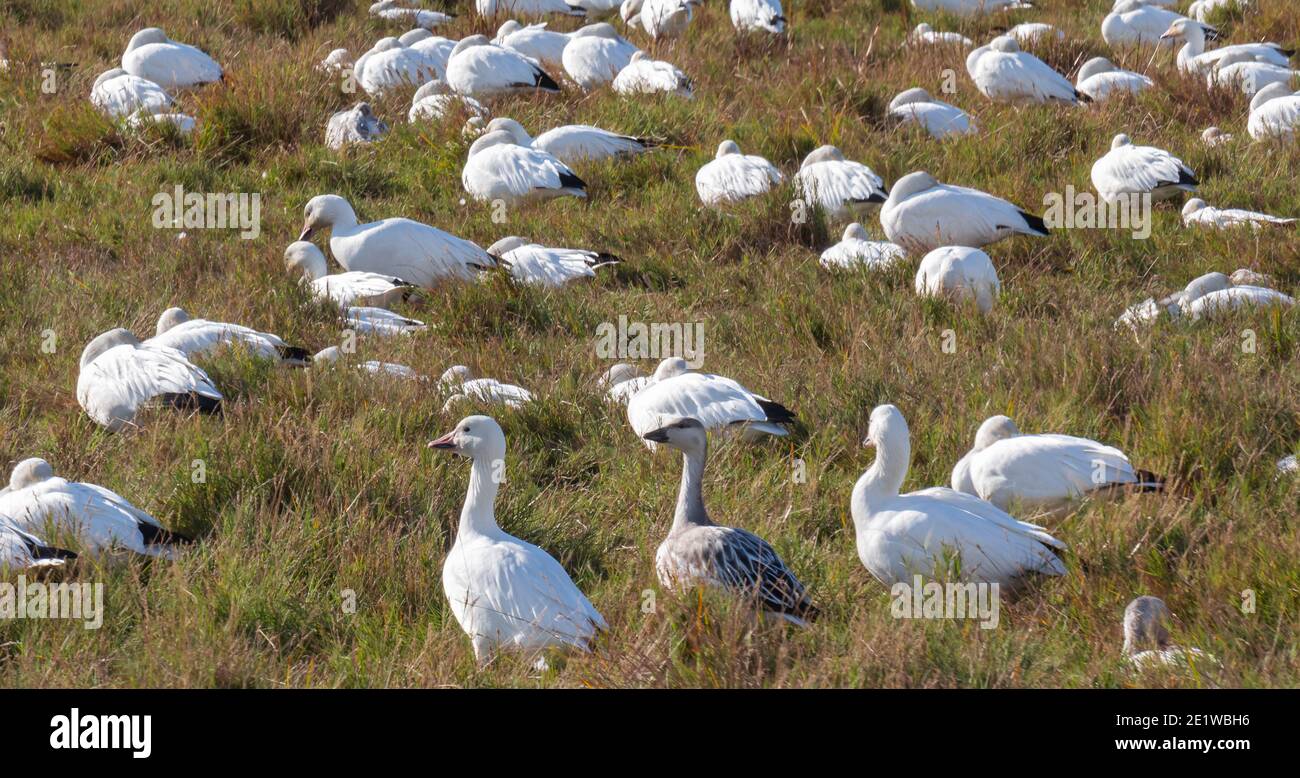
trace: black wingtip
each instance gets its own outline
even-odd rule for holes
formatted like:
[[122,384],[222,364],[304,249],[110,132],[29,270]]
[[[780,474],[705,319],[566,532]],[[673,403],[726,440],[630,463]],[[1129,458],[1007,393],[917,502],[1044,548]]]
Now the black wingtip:
[[560,85],[548,74],[539,68],[537,71],[537,76],[535,86],[537,89],[555,92],[561,92]]
[[222,403],[221,399],[193,392],[183,393],[166,393],[158,396],[159,401],[175,409],[189,411],[196,410],[201,413],[217,415],[222,413]]
[[756,401],[765,413],[768,421],[775,423],[787,423],[795,421],[796,417],[795,413],[780,403],[768,400],[756,398]]
[[168,530],[160,526],[144,522],[138,525],[145,545],[157,545],[190,544],[195,542],[192,537]]
[[304,348],[286,345],[277,347],[277,352],[282,360],[288,362],[299,362],[303,364],[310,364],[312,357],[312,353]]
[[587,186],[584,181],[570,171],[564,171],[560,173],[560,181],[562,188],[569,188],[583,190],[585,193]]
[[79,556],[75,552],[65,549],[33,543],[27,543],[29,552],[34,559],[43,560],[55,559],[70,560],[75,560]]
[[1051,233],[1045,222],[1041,217],[1022,211],[1018,212],[1026,222],[1030,230],[1042,236],[1046,236]]
[[610,253],[602,252],[597,252],[596,256],[594,260],[594,264],[622,263],[623,261],[621,257]]
[[1084,103],[1093,103],[1093,98],[1089,95],[1085,94],[1075,90],[1074,94],[1077,101]]
[[1181,169],[1179,178],[1178,185],[1194,186],[1199,186],[1199,181],[1193,173],[1186,169]]

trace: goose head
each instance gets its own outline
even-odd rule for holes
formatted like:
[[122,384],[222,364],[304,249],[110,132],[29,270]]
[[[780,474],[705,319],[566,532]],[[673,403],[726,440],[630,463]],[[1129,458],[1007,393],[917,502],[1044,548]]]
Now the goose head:
[[661,361],[654,372],[654,377],[656,382],[661,381],[690,372],[690,369],[684,358],[678,357],[670,357]]
[[939,182],[925,171],[916,171],[900,178],[893,186],[888,197],[888,202],[897,203],[917,193],[939,186]]
[[126,51],[128,52],[146,45],[158,43],[168,43],[170,40],[161,28],[151,27],[142,30],[133,35],[128,44]]
[[475,140],[471,145],[468,151],[467,157],[472,157],[486,149],[494,146],[503,145],[514,146],[518,144],[514,136],[511,132],[505,130],[487,131]]
[[496,33],[496,40],[500,41],[512,33],[517,31],[523,29],[523,25],[515,19],[510,19],[501,24]]
[[84,348],[79,363],[80,367],[84,368],[100,355],[109,350],[121,345],[139,345],[140,341],[133,333],[123,328],[115,328],[104,333],[91,340]]
[[298,240],[303,241],[307,240],[313,232],[321,228],[327,228],[339,224],[351,225],[356,223],[356,215],[349,203],[343,198],[337,195],[328,194],[317,196],[308,201],[304,209],[304,225]]
[[126,71],[120,67],[116,67],[106,71],[98,76],[95,81],[92,88],[97,87],[102,83],[106,81],[120,76],[127,75]]
[[21,461],[13,468],[9,483],[10,489],[16,491],[54,477],[54,471],[46,460],[39,458],[29,458]]
[[1212,292],[1228,289],[1232,284],[1231,280],[1226,274],[1219,272],[1210,272],[1198,277],[1187,284],[1184,290],[1181,300],[1183,305],[1187,305],[1195,300]]
[[415,28],[405,33],[398,38],[398,42],[404,47],[408,47],[413,44],[433,37],[433,33],[429,30],[424,28]]
[[443,450],[482,461],[502,461],[506,453],[506,442],[504,433],[498,423],[490,417],[482,415],[467,416],[455,425],[453,430],[428,443],[428,448]]
[[155,335],[161,335],[178,325],[191,320],[190,315],[183,309],[179,307],[172,307],[165,310],[160,316],[157,322]]
[[857,222],[853,222],[847,226],[842,235],[842,241],[856,240],[863,241],[868,241],[870,238],[869,234],[863,225]]
[[867,435],[863,442],[863,447],[874,448],[878,450],[896,448],[900,445],[910,445],[910,430],[900,410],[892,404],[885,404],[875,407],[870,416]]
[[973,450],[980,451],[1001,440],[1020,435],[1020,430],[1010,417],[1003,415],[995,415],[985,420],[978,429],[974,441]]
[[1266,103],[1274,99],[1288,96],[1293,94],[1288,84],[1284,82],[1274,82],[1259,90],[1252,99],[1250,103],[1250,112],[1256,111]]
[[1021,49],[1018,42],[1013,36],[1007,35],[1001,35],[990,42],[989,47],[991,50],[1007,54],[1019,53]]
[[323,277],[328,274],[328,264],[324,255],[316,245],[308,241],[296,241],[288,246],[284,253],[285,267],[289,270],[298,270],[307,280],[314,280]]
[[1201,210],[1207,206],[1207,204],[1202,198],[1190,198],[1185,204],[1181,212],[1184,217],[1189,216]]
[[892,111],[904,105],[927,102],[933,102],[933,98],[927,90],[918,87],[905,90],[894,97],[889,104],[888,109]]
[[831,161],[843,161],[845,158],[844,154],[836,147],[832,145],[824,145],[807,154],[801,165],[801,169],[820,162]]
[[724,156],[741,153],[740,148],[733,140],[724,140],[717,148],[715,158],[720,159]]
[[1159,598],[1152,596],[1140,596],[1131,601],[1125,609],[1123,622],[1124,634],[1124,653],[1131,655],[1150,649],[1163,649],[1169,646],[1169,633],[1167,627],[1171,614],[1166,604]]
[[607,370],[598,380],[598,385],[602,387],[614,386],[629,380],[639,377],[640,373],[635,365],[628,363],[616,363]]
[[702,455],[707,447],[707,434],[704,426],[699,420],[689,417],[669,419],[659,427],[642,436],[644,440],[667,445],[689,455]]
[[619,10],[620,16],[625,23],[631,25],[631,19],[639,15],[643,4],[643,0],[624,0],[620,6]]
[[1126,134],[1120,133],[1113,138],[1110,148],[1113,150],[1120,148],[1124,146],[1128,146],[1132,144],[1130,137]]
[[1082,82],[1094,75],[1101,73],[1115,71],[1117,68],[1110,60],[1104,57],[1094,57],[1086,62],[1081,67],[1077,75],[1076,82]]
[[630,60],[632,63],[644,61],[650,61],[648,56],[643,51],[637,50],[639,51],[634,52]]
[[448,58],[449,60],[455,57],[462,52],[468,49],[480,46],[490,45],[490,40],[484,35],[478,34],[462,38],[453,48]]
[[1181,39],[1190,44],[1204,46],[1205,41],[1208,37],[1217,35],[1217,29],[1184,17],[1177,19],[1160,35],[1160,39]]
[[487,126],[487,132],[501,131],[505,131],[511,134],[516,144],[522,146],[529,146],[532,142],[532,138],[523,126],[517,121],[513,119],[504,117],[498,117],[490,121]]

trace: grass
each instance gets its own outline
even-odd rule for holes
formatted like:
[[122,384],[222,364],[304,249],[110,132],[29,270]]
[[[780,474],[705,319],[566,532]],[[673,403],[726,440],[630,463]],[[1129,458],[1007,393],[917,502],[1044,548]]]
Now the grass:
[[[665,139],[668,147],[632,161],[581,166],[592,197],[513,210],[499,226],[486,206],[464,203],[458,175],[468,146],[457,126],[407,125],[410,90],[372,101],[393,132],[379,144],[336,154],[322,148],[326,118],[356,100],[310,66],[337,45],[359,52],[398,29],[364,15],[366,3],[23,0],[0,9],[12,67],[0,76],[0,257],[0,465],[41,455],[63,476],[104,485],[202,542],[175,564],[79,561],[75,577],[107,583],[104,628],[40,621],[0,622],[0,684],[8,686],[1299,686],[1300,480],[1276,480],[1272,463],[1300,445],[1300,312],[1242,315],[1207,325],[1159,325],[1137,341],[1110,328],[1126,305],[1174,290],[1205,271],[1253,267],[1290,292],[1300,287],[1300,248],[1293,231],[1223,234],[1183,230],[1176,207],[1159,207],[1150,241],[1110,231],[1062,230],[1047,239],[1012,239],[989,248],[1006,290],[990,317],[916,298],[908,270],[827,275],[816,256],[844,227],[822,219],[791,225],[788,189],[721,214],[700,210],[692,176],[728,136],[792,173],[808,150],[831,141],[893,181],[914,169],[999,194],[1039,213],[1045,193],[1090,189],[1088,171],[1118,131],[1177,153],[1199,173],[1209,203],[1300,215],[1300,148],[1246,140],[1244,97],[1210,93],[1159,56],[1150,71],[1159,89],[1085,110],[994,106],[975,91],[958,50],[902,50],[904,33],[922,19],[985,41],[998,23],[1045,20],[1071,33],[1041,54],[1065,72],[1098,53],[1143,70],[1148,55],[1108,51],[1098,31],[1108,1],[1043,2],[1040,10],[974,20],[923,17],[898,0],[787,2],[793,32],[780,42],[737,39],[719,2],[702,9],[684,39],[657,49],[695,79],[697,99],[624,100],[609,92],[498,100],[493,113],[518,119],[533,132],[575,121]],[[434,289],[400,309],[431,324],[429,332],[403,341],[363,341],[363,353],[435,375],[456,362],[533,389],[540,401],[518,412],[493,411],[509,436],[508,476],[496,509],[501,526],[555,554],[612,625],[602,649],[540,675],[513,657],[479,670],[441,592],[441,562],[452,540],[469,468],[423,447],[452,424],[437,392],[334,371],[283,371],[235,357],[205,363],[231,401],[224,419],[152,414],[138,431],[113,436],[92,425],[75,400],[78,354],[92,336],[117,325],[147,335],[166,306],[270,331],[315,350],[337,341],[336,324],[282,269],[281,251],[298,234],[304,202],[327,191],[348,197],[363,219],[410,216],[486,245],[505,234],[613,252],[626,260],[592,282],[549,293],[499,281]],[[1124,448],[1139,466],[1173,476],[1170,494],[1087,504],[1050,525],[1070,546],[1067,576],[1045,582],[1003,609],[1000,626],[891,619],[889,594],[858,563],[848,506],[849,489],[872,455],[859,447],[872,406],[887,401],[903,409],[914,435],[909,489],[945,483],[985,416],[1006,411],[1026,430],[1084,434]],[[824,616],[805,632],[751,624],[723,598],[660,591],[652,557],[673,513],[679,460],[647,452],[596,390],[595,327],[624,315],[633,321],[704,322],[706,366],[793,407],[802,423],[793,437],[756,446],[716,445],[705,493],[714,517],[768,537],[809,587]],[[137,28],[153,25],[214,54],[228,81],[179,97],[200,120],[194,138],[121,132],[92,113],[85,97]],[[1218,655],[1219,672],[1131,674],[1120,652],[1122,607],[1138,593],[1161,595],[1178,616],[1175,638]],[[262,236],[245,242],[234,231],[153,229],[151,198],[179,182],[189,191],[261,192]],[[918,84],[936,93],[951,68],[957,93],[943,96],[975,114],[984,134],[944,144],[889,126],[883,114],[892,94]],[[1300,15],[1280,2],[1222,24],[1232,40],[1300,40]],[[75,62],[53,95],[40,91],[40,60]],[[493,28],[462,3],[451,37]],[[1198,137],[1212,123],[1238,136],[1227,148],[1206,149]],[[207,482],[191,482],[194,460],[205,462]],[[1243,590],[1255,591],[1255,613],[1241,611]],[[794,457],[807,465],[803,484],[791,478]],[[1241,350],[1244,329],[1258,336],[1254,353]],[[955,332],[956,353],[943,352],[944,330]]]

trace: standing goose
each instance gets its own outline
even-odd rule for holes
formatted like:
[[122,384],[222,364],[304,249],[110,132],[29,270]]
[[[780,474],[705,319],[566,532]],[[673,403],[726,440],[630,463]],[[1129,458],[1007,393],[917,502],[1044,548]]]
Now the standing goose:
[[1212,36],[1217,37],[1217,31],[1207,25],[1185,18],[1181,18],[1172,22],[1160,38],[1167,40],[1183,39],[1185,43],[1179,50],[1176,57],[1178,68],[1185,73],[1201,74],[1210,71],[1222,58],[1237,52],[1243,52],[1261,61],[1287,67],[1295,51],[1270,42],[1227,45],[1208,51],[1204,50],[1206,41]]
[[783,12],[780,0],[730,0],[729,15],[734,29],[742,33],[756,32],[763,33],[779,34],[785,31],[787,20]]
[[854,485],[850,505],[855,527],[858,554],[864,566],[883,584],[911,583],[914,575],[941,576],[955,572],[961,581],[995,583],[1014,590],[1030,575],[1063,575],[1067,571],[1055,552],[1066,546],[1041,527],[1015,519],[997,507],[974,496],[938,486],[900,495],[910,464],[910,431],[901,413],[893,404],[874,408],[865,445],[876,447],[876,459]]
[[718,147],[715,158],[700,168],[695,177],[696,190],[705,205],[716,207],[735,203],[767,192],[774,186],[782,183],[784,175],[771,163],[761,156],[741,154],[739,146],[733,141],[725,140]]
[[386,307],[409,298],[417,287],[395,276],[363,271],[348,271],[336,274],[329,274],[327,261],[324,255],[316,245],[308,241],[296,241],[286,248],[284,256],[287,270],[298,270],[315,299],[331,301],[340,308],[347,308],[354,305]]
[[499,650],[515,650],[534,655],[553,647],[589,651],[599,632],[607,629],[606,621],[577,587],[560,564],[544,550],[504,532],[495,521],[494,506],[507,450],[505,435],[493,418],[477,415],[463,418],[452,431],[428,443],[429,448],[447,451],[473,459],[469,483],[454,542],[443,563],[442,577],[445,594],[457,621],[469,637],[478,664],[485,665]]
[[978,128],[968,114],[955,106],[936,100],[923,88],[912,88],[898,94],[891,101],[888,107],[889,116],[903,123],[912,123],[922,126],[934,139],[942,139],[954,135],[958,136],[977,132]]
[[671,589],[688,589],[696,586],[717,587],[752,603],[766,613],[803,627],[819,615],[804,587],[769,543],[749,531],[715,524],[706,511],[702,495],[703,474],[707,458],[707,436],[705,427],[699,420],[687,417],[667,420],[663,425],[645,432],[643,436],[648,445],[663,444],[683,452],[683,467],[680,491],[672,525],[667,536],[657,549],[655,560],[657,577],[662,585]]
[[609,254],[577,249],[545,247],[516,236],[500,239],[486,250],[507,270],[513,279],[523,284],[551,288],[559,288],[572,281],[595,277],[595,269],[619,262],[618,258]]
[[611,83],[623,69],[628,66],[639,49],[633,44],[618,34],[614,27],[607,23],[596,23],[582,28],[572,34],[570,42],[564,50],[562,57],[565,72],[583,91],[592,91]]
[[1104,57],[1094,57],[1086,62],[1080,69],[1076,78],[1076,90],[1096,102],[1102,102],[1114,95],[1124,93],[1136,93],[1155,85],[1151,79],[1142,74],[1117,68],[1110,60]]
[[930,251],[920,262],[915,279],[915,290],[919,297],[943,297],[957,302],[973,300],[981,314],[990,312],[1000,291],[1000,283],[994,266],[988,254],[977,248],[958,246],[945,246]]
[[[4,517],[0,515],[0,573],[17,570],[57,567],[63,566],[67,560],[75,559],[77,555],[73,552],[47,545],[36,536],[10,524]],[[0,499],[9,490],[0,493]]]
[[818,205],[834,219],[857,215],[870,206],[884,203],[888,193],[882,178],[866,165],[847,159],[836,146],[824,145],[807,155],[794,179],[796,188],[805,200]]
[[587,198],[586,185],[568,166],[552,155],[543,151],[518,145],[512,133],[503,129],[482,134],[470,147],[467,161],[462,172],[462,184],[466,192],[480,202],[502,201],[508,205],[514,205],[566,196]]
[[627,416],[634,433],[644,438],[647,433],[662,426],[667,418],[688,417],[699,420],[707,429],[718,430],[740,429],[748,440],[763,435],[784,436],[790,433],[783,425],[793,423],[796,415],[783,405],[751,392],[732,379],[717,375],[693,372],[683,358],[664,359],[656,369],[653,382],[637,393],[628,403]]
[[485,35],[474,35],[461,39],[454,48],[447,65],[446,80],[449,86],[459,93],[477,98],[489,98],[508,94],[542,92],[559,93],[560,86],[533,61],[518,52],[491,44]]
[[1154,147],[1133,145],[1129,137],[1122,133],[1114,136],[1110,151],[1094,163],[1091,170],[1092,183],[1104,201],[1112,203],[1125,195],[1149,194],[1156,200],[1173,198],[1184,192],[1194,192],[1199,183],[1193,171],[1179,159],[1168,152]]
[[880,213],[880,220],[888,238],[910,250],[930,251],[941,246],[951,245],[981,247],[1017,234],[1044,236],[1049,234],[1048,228],[1041,218],[1028,213],[1005,200],[975,189],[940,183],[926,172],[918,170],[896,181]]
[[186,311],[178,307],[172,307],[165,310],[158,319],[155,336],[144,342],[144,346],[176,349],[187,358],[208,355],[224,347],[243,347],[256,356],[292,365],[304,365],[310,358],[310,352],[298,347],[291,346],[274,334],[260,332],[242,325],[191,318]]
[[992,416],[978,429],[972,450],[958,462],[952,473],[952,489],[975,495],[1006,511],[1014,504],[1032,511],[1055,511],[1091,494],[1125,491],[1162,491],[1166,480],[1149,472],[1136,469],[1121,450],[1089,439],[1059,434],[1023,434],[1008,416]]
[[693,98],[693,84],[685,74],[670,63],[651,59],[641,51],[634,53],[630,61],[618,74],[612,83],[613,90],[620,95],[635,95],[659,93],[673,94],[689,99]]
[[567,165],[583,162],[635,155],[649,150],[658,144],[654,140],[615,133],[589,125],[566,125],[552,128],[533,139],[520,123],[510,118],[496,118],[487,124],[487,131],[505,130],[511,134],[517,145],[532,148],[548,153]]
[[114,547],[121,547],[138,554],[170,558],[174,556],[177,544],[191,542],[189,538],[167,530],[152,516],[136,507],[115,492],[94,484],[68,481],[55,475],[50,465],[41,458],[30,458],[17,463],[11,475],[9,488],[0,495],[0,523],[6,522],[27,533],[37,533],[48,526],[77,537],[86,553],[95,555]]
[[497,404],[516,409],[533,400],[532,394],[522,387],[486,378],[475,378],[470,368],[462,365],[455,365],[445,371],[439,379],[441,385],[444,389],[455,392],[445,403],[442,411],[446,412],[459,403],[472,400],[490,404]]
[[455,92],[443,80],[435,79],[424,83],[413,95],[411,107],[408,112],[408,120],[412,123],[423,120],[440,120],[458,111],[470,118],[476,117],[485,118],[491,113],[482,103],[472,97]]
[[221,80],[223,76],[222,68],[209,56],[195,47],[173,41],[160,28],[145,28],[132,37],[121,59],[121,66],[127,73],[153,82],[167,90],[183,89]]
[[1300,92],[1292,92],[1289,86],[1284,84],[1272,84],[1258,91],[1250,104],[1250,110],[1247,127],[1248,132],[1253,139],[1260,140],[1271,138],[1289,142],[1295,139],[1297,130],[1300,126]]
[[1245,226],[1256,230],[1271,226],[1282,226],[1294,224],[1298,219],[1277,217],[1264,213],[1241,209],[1231,208],[1223,209],[1210,206],[1201,198],[1191,198],[1185,205],[1182,211],[1184,225],[1222,230]]
[[174,348],[142,344],[129,330],[117,328],[97,336],[83,349],[77,385],[77,399],[92,420],[113,432],[131,424],[140,409],[152,404],[168,405],[180,409],[212,413],[220,412],[223,397],[206,373]]
[[1016,40],[1009,36],[1000,36],[990,43],[987,49],[974,60],[972,78],[979,91],[993,101],[1017,104],[1038,104],[1057,102],[1074,105],[1080,101],[1080,95],[1068,80],[1034,55],[1021,50]]
[[820,266],[829,270],[845,270],[859,267],[874,270],[887,268],[904,259],[906,252],[901,246],[885,241],[873,241],[866,230],[860,223],[854,222],[845,229],[841,241],[825,250],[819,257]]
[[304,208],[304,228],[298,240],[304,241],[318,229],[331,229],[329,247],[340,264],[349,271],[368,271],[396,277],[421,287],[431,288],[448,279],[473,280],[476,270],[494,266],[492,258],[477,245],[428,225],[403,218],[391,218],[359,225],[356,214],[348,202],[340,196],[330,194],[313,197]]
[[139,113],[150,115],[164,113],[172,106],[173,100],[162,87],[152,81],[129,74],[121,68],[113,68],[98,76],[92,88],[90,99],[93,105],[108,117],[115,119],[124,118]]
[[1123,620],[1124,640],[1123,649],[1130,662],[1140,671],[1162,666],[1171,667],[1194,667],[1199,664],[1209,666],[1219,664],[1214,656],[1194,647],[1185,648],[1172,644],[1167,626],[1172,616],[1166,604],[1157,597],[1145,595],[1134,599],[1126,606]]

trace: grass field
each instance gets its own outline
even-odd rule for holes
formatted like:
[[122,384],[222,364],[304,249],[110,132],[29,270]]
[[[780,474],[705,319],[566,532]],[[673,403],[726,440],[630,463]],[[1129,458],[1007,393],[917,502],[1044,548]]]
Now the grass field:
[[[1300,146],[1249,142],[1246,99],[1180,75],[1166,53],[1148,67],[1157,89],[1090,108],[1014,108],[986,101],[965,73],[963,49],[904,50],[903,36],[921,20],[986,41],[997,24],[1046,20],[1069,35],[1037,51],[1063,73],[1098,53],[1145,71],[1149,53],[1109,52],[1098,31],[1109,0],[1041,0],[1039,9],[966,21],[917,13],[902,0],[786,0],[789,37],[771,41],[737,39],[720,0],[708,0],[683,38],[655,50],[694,78],[696,99],[624,99],[609,91],[497,100],[491,108],[536,132],[576,122],[665,139],[666,147],[631,161],[581,166],[591,197],[514,209],[497,225],[488,206],[465,202],[459,176],[468,145],[457,124],[407,124],[410,89],[371,102],[393,130],[381,143],[336,154],[322,146],[327,117],[358,100],[312,66],[338,45],[360,54],[379,38],[406,29],[367,16],[361,1],[11,0],[0,11],[11,67],[0,78],[0,467],[40,455],[62,476],[106,485],[200,543],[175,563],[79,560],[74,577],[107,584],[103,629],[46,620],[0,622],[0,684],[8,686],[890,686],[1300,686],[1300,479],[1277,479],[1274,462],[1300,447],[1300,311],[1242,314],[1205,324],[1160,323],[1138,339],[1111,327],[1127,305],[1176,290],[1203,272],[1254,268],[1292,295],[1300,284],[1300,246],[1292,229],[1255,234],[1184,230],[1176,206],[1159,206],[1148,241],[1114,230],[1065,230],[990,246],[1004,292],[990,316],[915,297],[915,260],[896,272],[828,274],[816,261],[844,224],[791,220],[790,188],[721,213],[701,209],[692,178],[726,137],[793,174],[806,152],[830,142],[892,181],[916,169],[1000,195],[1040,214],[1045,193],[1090,189],[1089,169],[1119,131],[1179,155],[1198,173],[1208,202],[1300,216]],[[282,370],[232,355],[203,363],[230,401],[220,419],[152,413],[137,430],[111,435],[89,421],[74,396],[81,348],[96,334],[119,325],[147,337],[165,307],[260,328],[315,351],[338,341],[337,321],[283,270],[282,251],[298,235],[305,201],[324,192],[347,197],[363,221],[405,215],[486,245],[508,234],[615,253],[625,262],[560,292],[518,287],[501,278],[436,289],[399,309],[432,325],[412,339],[362,342],[363,356],[407,364],[434,377],[454,363],[530,388],[540,399],[521,411],[490,410],[508,434],[509,460],[496,515],[504,528],[551,551],[612,625],[600,650],[541,673],[511,656],[480,669],[443,596],[439,575],[464,496],[469,464],[424,448],[454,423],[433,386],[377,382],[344,370]],[[1070,547],[1067,576],[1045,581],[1002,610],[1000,624],[891,619],[889,593],[858,562],[848,504],[852,484],[874,455],[860,446],[872,407],[889,401],[906,414],[914,440],[908,490],[944,483],[985,416],[1009,412],[1023,429],[1089,436],[1123,448],[1139,467],[1171,476],[1169,493],[1087,503],[1050,526]],[[799,413],[795,435],[753,446],[721,441],[712,451],[705,496],[714,518],[767,537],[809,588],[823,615],[809,630],[757,627],[721,598],[674,597],[656,584],[652,557],[673,516],[680,459],[647,451],[593,382],[608,365],[592,347],[597,326],[619,319],[704,324],[704,369],[733,377]],[[205,50],[226,68],[226,82],[180,96],[200,127],[189,140],[164,131],[125,134],[98,116],[86,100],[96,75],[115,65],[132,32],[149,25]],[[1135,675],[1120,650],[1123,606],[1143,592],[1163,597],[1177,616],[1175,639],[1218,655],[1222,669]],[[261,193],[261,236],[243,241],[234,230],[162,230],[152,227],[153,196],[180,183],[187,191]],[[915,85],[970,111],[984,132],[943,144],[885,121],[888,100]],[[1256,14],[1220,20],[1230,40],[1300,41],[1300,12],[1290,3],[1259,0]],[[495,30],[462,1],[450,37]],[[45,94],[37,61],[77,63]],[[1211,123],[1237,135],[1233,143],[1210,150],[1199,139]],[[940,94],[945,68],[955,71],[956,94]],[[191,480],[196,459],[206,467],[206,483]]]

